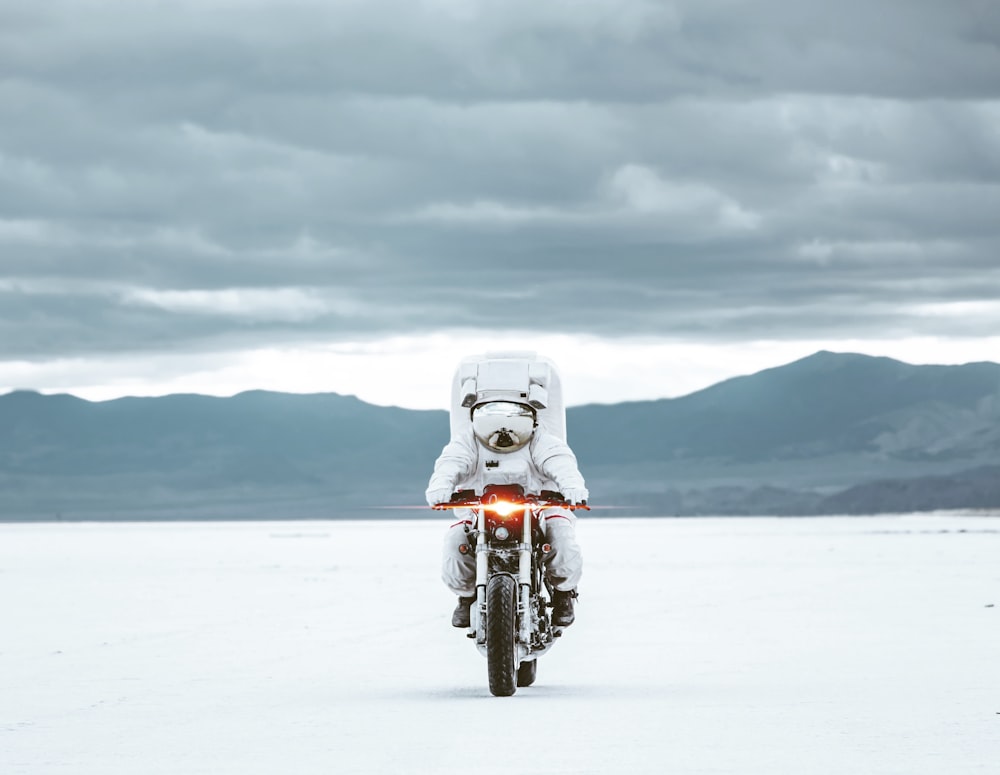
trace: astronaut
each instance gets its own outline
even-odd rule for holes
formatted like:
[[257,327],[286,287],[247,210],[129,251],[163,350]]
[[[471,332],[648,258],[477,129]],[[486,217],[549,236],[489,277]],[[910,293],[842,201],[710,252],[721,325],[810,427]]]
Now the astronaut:
[[[560,435],[565,433],[565,416],[561,406],[550,407],[549,395],[540,385],[531,385],[528,375],[540,373],[533,353],[517,357],[495,356],[467,359],[463,364],[467,372],[469,360],[478,368],[478,379],[466,380],[461,390],[452,392],[465,398],[459,406],[452,406],[452,437],[437,459],[425,496],[430,505],[446,502],[456,490],[472,489],[481,494],[487,484],[520,484],[527,493],[537,494],[544,490],[559,490],[570,504],[585,504],[589,496],[574,453]],[[577,585],[582,573],[582,556],[575,534],[575,516],[569,509],[552,507],[541,511],[541,529],[552,548],[546,567],[546,576],[553,587],[553,624],[565,627],[573,623]],[[462,629],[470,626],[470,608],[475,599],[475,555],[459,551],[467,541],[466,531],[474,524],[474,513],[468,509],[456,509],[457,520],[445,534],[441,579],[459,598],[451,624]],[[551,365],[545,361],[543,373],[559,400],[558,377],[546,369]]]

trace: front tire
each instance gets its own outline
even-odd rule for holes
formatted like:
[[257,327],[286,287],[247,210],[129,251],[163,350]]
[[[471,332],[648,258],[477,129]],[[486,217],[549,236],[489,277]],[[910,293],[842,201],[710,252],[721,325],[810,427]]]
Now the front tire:
[[515,693],[518,683],[516,631],[517,619],[517,586],[513,577],[505,574],[490,577],[486,592],[486,646],[490,692],[495,696],[510,696]]

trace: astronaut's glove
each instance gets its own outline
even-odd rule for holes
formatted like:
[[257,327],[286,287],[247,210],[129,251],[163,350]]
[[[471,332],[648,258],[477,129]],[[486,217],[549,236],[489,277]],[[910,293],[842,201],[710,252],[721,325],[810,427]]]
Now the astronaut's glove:
[[433,506],[441,503],[445,503],[449,501],[453,491],[449,488],[436,488],[434,489],[428,489],[425,494],[428,505]]
[[568,503],[575,506],[586,505],[589,495],[587,488],[567,488],[562,490],[562,493]]

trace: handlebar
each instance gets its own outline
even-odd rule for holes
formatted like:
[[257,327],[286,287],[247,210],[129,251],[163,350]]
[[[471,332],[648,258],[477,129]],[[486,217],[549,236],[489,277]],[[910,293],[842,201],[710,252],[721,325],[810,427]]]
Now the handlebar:
[[482,508],[501,502],[540,508],[557,507],[569,510],[591,510],[585,501],[577,504],[571,503],[560,493],[555,491],[543,490],[537,495],[518,493],[505,492],[501,494],[484,492],[482,496],[477,495],[474,490],[463,490],[453,494],[448,502],[434,504],[431,508],[435,510],[444,510],[460,508]]

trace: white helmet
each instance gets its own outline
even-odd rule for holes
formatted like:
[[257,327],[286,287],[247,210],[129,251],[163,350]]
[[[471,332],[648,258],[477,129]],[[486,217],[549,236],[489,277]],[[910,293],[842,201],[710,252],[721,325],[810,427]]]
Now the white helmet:
[[477,405],[472,411],[473,430],[478,440],[492,451],[503,453],[519,450],[529,442],[536,424],[535,411],[527,405],[508,401],[493,401]]

